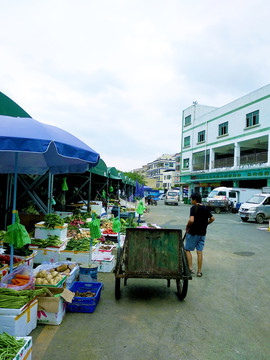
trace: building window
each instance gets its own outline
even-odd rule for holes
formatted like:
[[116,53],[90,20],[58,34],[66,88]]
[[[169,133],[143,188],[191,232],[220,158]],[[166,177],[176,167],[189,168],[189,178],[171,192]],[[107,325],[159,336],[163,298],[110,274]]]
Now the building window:
[[189,168],[189,158],[185,159],[183,161],[183,168],[185,169]]
[[188,136],[184,138],[184,147],[189,147],[190,145],[190,136]]
[[219,124],[219,136],[226,135],[228,134],[228,122],[223,122],[225,123]]
[[185,120],[184,125],[186,126],[191,124],[191,115],[189,115],[185,117]]
[[249,127],[259,124],[259,110],[258,110],[256,111],[255,111],[246,115],[246,127]]
[[206,141],[205,140],[205,130],[198,132],[198,143]]

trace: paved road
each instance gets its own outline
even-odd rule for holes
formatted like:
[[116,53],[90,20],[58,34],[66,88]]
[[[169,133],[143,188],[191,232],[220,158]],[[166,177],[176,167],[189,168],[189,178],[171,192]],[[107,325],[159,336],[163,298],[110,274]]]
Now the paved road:
[[[100,302],[93,314],[68,313],[60,326],[39,326],[32,333],[34,344],[34,360],[61,359],[83,359],[158,360],[266,360],[270,360],[269,323],[270,286],[269,273],[269,260],[270,232],[258,230],[259,225],[254,223],[242,223],[237,214],[222,213],[215,216],[216,221],[209,226],[204,254],[203,278],[194,277],[189,283],[188,295],[182,303],[176,297],[174,284],[167,288],[165,280],[129,279],[127,287],[121,287],[122,298],[117,302],[114,298],[114,274],[98,274],[98,281],[103,282],[104,286]],[[155,223],[168,228],[184,228],[188,218],[190,205],[182,205],[177,207],[159,204],[150,208],[150,213],[144,215],[147,222]],[[267,222],[262,227],[268,227]]]

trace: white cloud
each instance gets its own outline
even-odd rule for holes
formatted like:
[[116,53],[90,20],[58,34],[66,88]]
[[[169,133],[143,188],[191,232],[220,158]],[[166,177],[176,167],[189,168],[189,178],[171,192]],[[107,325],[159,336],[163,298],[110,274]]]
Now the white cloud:
[[221,3],[214,0],[169,0],[113,0],[90,1],[86,0],[42,0],[8,1],[0,0],[1,10],[0,38],[1,64],[0,80],[2,92],[9,96],[35,118],[41,121],[54,124],[71,132],[97,151],[108,166],[114,166],[122,170],[128,170],[139,167],[164,153],[174,153],[180,150],[181,113],[183,109],[191,105],[194,100],[206,105],[221,106],[262,86],[269,83],[269,48],[268,43],[269,25],[268,16],[270,4],[262,0],[231,0]]

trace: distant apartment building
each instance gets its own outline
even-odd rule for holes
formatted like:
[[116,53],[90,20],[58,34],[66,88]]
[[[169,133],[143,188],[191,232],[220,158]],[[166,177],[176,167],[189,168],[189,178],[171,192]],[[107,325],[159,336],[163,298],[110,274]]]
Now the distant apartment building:
[[195,102],[189,107],[183,111],[182,118],[181,167],[180,173],[182,191],[190,193],[194,191],[200,191],[203,195],[207,195],[211,189],[220,185],[225,186],[261,188],[270,184],[270,84],[221,107],[213,107],[200,105]]
[[176,153],[175,156],[175,169],[174,180],[174,184],[179,186],[180,182],[180,178],[181,162],[181,153]]
[[147,166],[147,178],[150,179],[154,179],[156,184],[155,188],[164,188],[163,179],[163,175],[164,171],[169,170],[175,170],[175,155],[168,154],[164,154],[152,162],[148,163]]

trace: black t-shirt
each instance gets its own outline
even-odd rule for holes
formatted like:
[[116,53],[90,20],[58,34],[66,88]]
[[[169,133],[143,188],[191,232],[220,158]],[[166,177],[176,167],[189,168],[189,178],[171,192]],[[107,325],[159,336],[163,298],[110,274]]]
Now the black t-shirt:
[[205,235],[206,233],[206,229],[208,225],[208,219],[212,217],[212,215],[208,207],[207,207],[203,205],[193,205],[190,210],[190,216],[194,216],[194,222],[191,226],[188,232],[192,235]]

